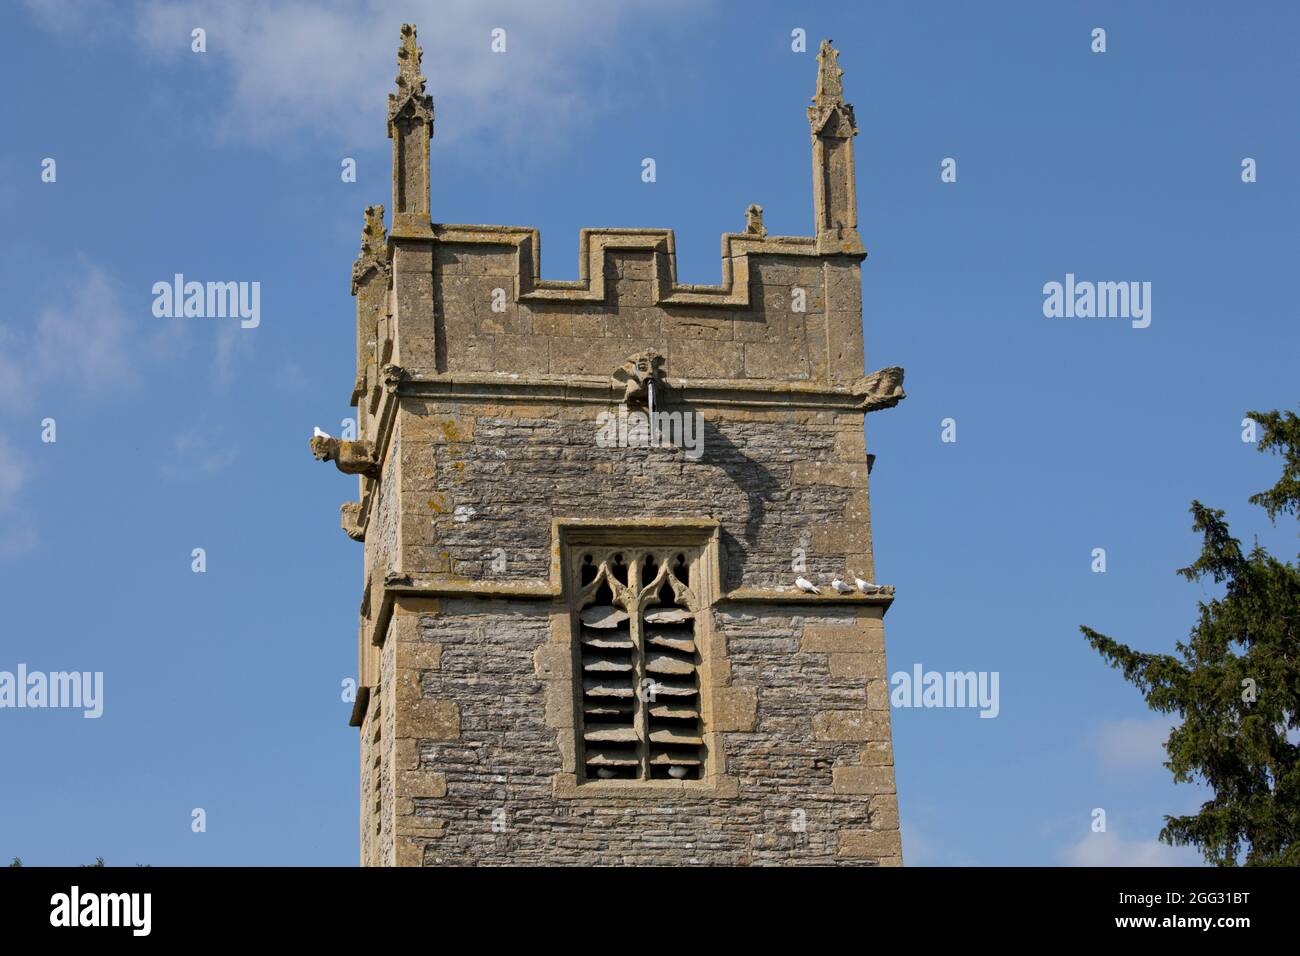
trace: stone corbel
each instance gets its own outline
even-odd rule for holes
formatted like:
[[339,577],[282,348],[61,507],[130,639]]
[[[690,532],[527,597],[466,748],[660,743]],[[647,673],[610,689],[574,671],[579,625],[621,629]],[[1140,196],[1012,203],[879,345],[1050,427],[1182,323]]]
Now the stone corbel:
[[313,455],[318,460],[335,462],[338,469],[343,473],[361,475],[374,479],[378,478],[379,468],[373,443],[365,440],[345,441],[318,434],[312,438],[310,444]]
[[390,363],[383,365],[381,372],[381,384],[386,394],[395,394],[401,384],[406,378],[406,373],[403,367]]
[[362,502],[346,502],[340,506],[341,520],[341,526],[350,539],[357,541],[365,541],[365,527],[361,522]]
[[894,407],[906,397],[903,387],[904,369],[900,367],[887,367],[862,378],[855,382],[851,390],[860,400],[860,407],[867,412]]

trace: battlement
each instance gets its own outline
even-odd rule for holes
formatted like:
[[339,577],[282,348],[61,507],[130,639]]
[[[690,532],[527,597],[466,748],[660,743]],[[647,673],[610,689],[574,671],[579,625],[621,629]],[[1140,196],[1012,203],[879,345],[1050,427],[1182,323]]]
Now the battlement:
[[[451,244],[513,247],[517,264],[511,277],[516,302],[604,303],[617,298],[617,287],[622,276],[620,269],[607,269],[607,262],[623,253],[648,253],[652,256],[650,304],[661,306],[750,307],[750,255],[778,255],[812,257],[831,254],[819,251],[816,237],[759,235],[752,233],[727,233],[722,236],[721,260],[722,280],[718,285],[677,283],[674,231],[670,229],[586,228],[579,233],[579,280],[549,280],[541,278],[541,240],[539,231],[533,228],[477,225],[434,225],[431,230],[436,241]],[[864,253],[849,253],[860,260]]]
[[353,291],[357,298],[357,371],[352,400],[361,407],[367,394],[376,406],[385,365],[399,366],[407,379],[490,373],[530,379],[550,375],[606,378],[630,355],[652,347],[663,357],[666,375],[679,380],[739,380],[849,387],[864,375],[860,262],[867,256],[858,234],[852,145],[857,129],[852,107],[844,101],[836,51],[825,42],[818,56],[818,86],[809,111],[813,174],[813,234],[806,236],[768,236],[758,205],[747,209],[744,231],[723,234],[719,284],[679,284],[673,230],[588,228],[580,231],[578,280],[544,279],[539,231],[524,227],[432,223],[429,216],[428,146],[434,122],[413,28],[404,28],[396,93],[390,96],[388,131],[393,141],[393,228],[386,232],[381,205],[367,208],[360,255],[353,269]]

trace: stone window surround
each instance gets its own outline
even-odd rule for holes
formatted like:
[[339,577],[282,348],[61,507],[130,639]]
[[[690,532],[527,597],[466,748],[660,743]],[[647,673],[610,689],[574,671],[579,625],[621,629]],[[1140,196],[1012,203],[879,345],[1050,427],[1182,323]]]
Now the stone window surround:
[[[553,777],[553,795],[562,798],[600,798],[731,797],[737,794],[737,780],[726,772],[722,729],[752,729],[752,706],[749,727],[738,727],[731,714],[735,707],[719,707],[719,700],[729,698],[730,670],[724,640],[714,629],[711,611],[720,596],[720,523],[713,519],[646,518],[615,520],[591,519],[555,519],[553,526],[552,585],[567,598],[552,613],[550,643],[538,652],[537,669],[546,684],[547,721],[556,731],[563,769]],[[703,777],[697,780],[587,780],[577,767],[577,715],[582,702],[576,612],[570,597],[577,583],[565,580],[565,555],[587,546],[684,547],[698,549],[699,584],[696,594],[701,610],[696,619],[696,639],[700,655],[699,673],[701,714],[706,753]]]

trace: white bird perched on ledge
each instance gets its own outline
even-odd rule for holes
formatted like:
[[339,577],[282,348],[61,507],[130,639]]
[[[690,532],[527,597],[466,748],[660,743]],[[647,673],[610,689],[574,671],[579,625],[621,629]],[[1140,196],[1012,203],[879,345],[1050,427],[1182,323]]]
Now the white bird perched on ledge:
[[802,591],[809,593],[820,593],[820,588],[801,576],[796,578],[795,585]]
[[317,426],[314,426],[313,437],[321,437],[328,438],[332,437],[327,433],[322,430]]
[[846,593],[852,593],[855,588],[837,577],[830,583],[836,592],[843,594]]
[[882,586],[866,581],[860,578],[855,578],[855,582],[859,590],[865,594],[871,594],[880,592],[883,588]]

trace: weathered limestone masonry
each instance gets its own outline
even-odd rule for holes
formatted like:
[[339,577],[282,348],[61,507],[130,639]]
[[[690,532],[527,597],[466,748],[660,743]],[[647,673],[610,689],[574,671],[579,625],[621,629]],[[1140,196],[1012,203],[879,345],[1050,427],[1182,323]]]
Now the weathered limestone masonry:
[[[855,115],[843,97],[836,50],[822,43],[811,120],[815,231],[808,237],[767,236],[758,206],[749,208],[745,231],[722,237],[722,281],[717,287],[678,284],[671,230],[590,228],[581,233],[579,281],[541,279],[539,235],[528,228],[431,223],[428,146],[434,119],[413,26],[403,26],[396,89],[388,98],[388,133],[393,142],[392,230],[386,233],[383,206],[368,207],[352,287],[357,303],[356,440],[312,439],[314,454],[359,477],[359,500],[342,505],[343,529],[366,550],[359,634],[359,694],[351,721],[361,732],[361,862],[366,865],[511,864],[901,864],[882,620],[894,590],[874,586],[864,414],[903,399],[901,368],[865,375],[853,150]],[[659,442],[635,425],[674,417],[687,428]],[[623,442],[610,422],[632,424]]]

